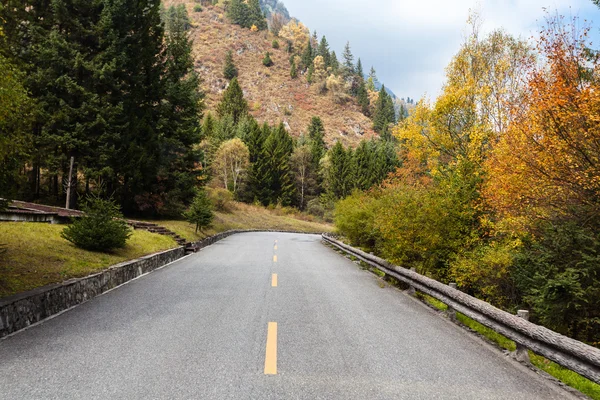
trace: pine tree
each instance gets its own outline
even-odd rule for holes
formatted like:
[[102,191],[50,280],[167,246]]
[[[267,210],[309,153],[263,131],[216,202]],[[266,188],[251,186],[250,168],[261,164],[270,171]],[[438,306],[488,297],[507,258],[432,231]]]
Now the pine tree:
[[227,10],[227,15],[232,23],[248,28],[253,24],[249,24],[249,19],[248,17],[250,12],[247,4],[242,0],[230,0],[229,6]]
[[354,163],[352,149],[345,150],[341,143],[337,142],[329,153],[329,166],[326,172],[326,177],[328,193],[333,199],[342,199],[348,196],[352,191],[354,187]]
[[313,83],[314,69],[314,63],[311,63],[309,66],[307,74],[307,81],[310,85],[311,84]]
[[256,26],[258,30],[262,31],[268,28],[267,20],[260,7],[259,0],[249,0],[247,8],[248,8],[247,27]]
[[233,51],[229,50],[226,55],[224,68],[223,73],[224,77],[229,80],[230,80],[238,76],[238,71],[234,63],[233,58],[232,52]]
[[376,104],[374,116],[373,120],[374,124],[374,130],[381,134],[390,134],[387,130],[388,124],[396,124],[395,111],[393,102],[390,96],[385,89],[385,86],[382,86],[382,88],[379,92],[379,97]]
[[359,78],[364,80],[364,78],[365,78],[363,69],[361,60],[362,59],[358,58],[356,69],[356,73]]
[[324,138],[325,134],[324,126],[321,118],[317,117],[313,117],[310,124],[308,128],[308,135],[310,140],[310,144],[313,164],[317,171],[319,166],[320,161],[325,154],[326,150]]
[[269,67],[271,67],[273,64],[273,62],[270,56],[270,53],[268,52],[267,51],[264,57],[262,62],[264,66]]
[[360,144],[357,148],[354,154],[356,169],[356,187],[361,190],[365,191],[371,188],[375,181],[374,176],[376,172],[374,168],[375,147],[371,141],[362,140]]
[[281,204],[285,206],[291,204],[295,196],[295,186],[293,176],[291,169],[290,160],[293,149],[293,141],[281,123],[278,128],[274,129],[264,143],[264,148],[263,153],[264,161],[261,172],[264,184],[266,185],[262,200],[264,204]]
[[301,58],[303,67],[304,69],[308,69],[313,63],[314,57],[313,50],[311,44],[310,39],[309,39],[306,45]]
[[200,230],[201,231],[205,228],[210,226],[214,218],[213,207],[207,194],[204,189],[198,189],[196,195],[189,210],[184,215],[189,222],[195,225],[196,233]]
[[367,90],[366,85],[364,79],[359,77],[359,84],[357,94],[357,100],[362,112],[365,116],[369,116],[370,112],[369,108],[370,104]]
[[211,112],[208,112],[206,116],[202,125],[201,132],[202,130],[202,138],[207,139],[214,137],[215,133],[215,128],[216,122]]
[[367,89],[372,92],[376,91],[376,85],[377,81],[376,72],[373,66],[372,66],[370,70],[369,76],[367,80]]
[[330,52],[329,45],[325,36],[323,36],[321,40],[320,44],[318,48],[317,54],[323,57],[325,64],[326,69],[330,67],[331,67],[331,56]]
[[334,75],[337,75],[339,72],[340,67],[338,59],[336,54],[335,51],[332,51],[330,58],[330,66]]
[[243,96],[243,92],[238,82],[238,78],[233,78],[230,83],[229,87],[225,91],[222,99],[217,108],[217,112],[220,117],[223,117],[229,114],[233,119],[234,123],[236,123],[248,114],[248,105]]
[[298,76],[297,68],[296,63],[294,59],[292,59],[290,72],[290,76],[292,79],[296,79]]
[[163,81],[165,85],[165,97],[162,103],[161,118],[162,133],[160,146],[161,152],[159,178],[153,193],[162,192],[171,193],[166,197],[163,208],[169,210],[178,216],[183,209],[187,200],[193,197],[194,186],[198,180],[198,172],[195,172],[201,153],[193,148],[200,141],[201,133],[199,122],[202,117],[204,94],[199,90],[200,80],[198,75],[195,71],[192,53],[192,43],[188,36],[190,27],[189,20],[185,6],[181,5],[169,9],[166,26],[167,30],[165,43],[166,47],[166,67],[163,77]]
[[343,55],[344,63],[343,62],[344,75],[347,77],[355,74],[356,72],[354,64],[354,57],[351,51],[350,44],[348,41],[344,49]]

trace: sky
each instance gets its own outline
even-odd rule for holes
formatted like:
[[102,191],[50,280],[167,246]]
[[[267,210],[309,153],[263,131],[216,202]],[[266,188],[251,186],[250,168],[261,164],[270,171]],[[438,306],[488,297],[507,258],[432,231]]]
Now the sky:
[[366,73],[373,64],[381,82],[394,91],[397,97],[419,99],[425,96],[433,100],[439,94],[444,81],[445,68],[458,51],[465,36],[466,22],[470,9],[479,9],[483,19],[483,31],[490,31],[500,28],[515,36],[530,40],[539,30],[546,16],[544,9],[553,14],[558,13],[567,17],[578,17],[582,25],[586,19],[592,27],[593,38],[600,42],[600,10],[589,0],[283,0],[291,15],[301,21],[313,31],[317,30],[319,37],[325,35],[332,49],[341,57],[345,43],[349,40],[355,60],[360,57]]

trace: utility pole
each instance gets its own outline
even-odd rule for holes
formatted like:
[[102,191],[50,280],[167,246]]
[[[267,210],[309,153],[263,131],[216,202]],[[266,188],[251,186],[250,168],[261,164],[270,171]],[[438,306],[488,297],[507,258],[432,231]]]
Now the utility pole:
[[69,175],[67,184],[66,201],[66,209],[70,209],[70,203],[72,187],[72,177],[74,162],[74,156],[71,156],[70,163]]

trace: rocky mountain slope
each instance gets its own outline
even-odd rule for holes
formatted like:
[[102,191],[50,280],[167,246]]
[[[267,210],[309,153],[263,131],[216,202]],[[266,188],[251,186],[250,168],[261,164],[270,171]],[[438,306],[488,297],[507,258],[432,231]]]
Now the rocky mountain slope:
[[[203,88],[206,92],[206,103],[209,110],[214,110],[229,82],[223,76],[223,67],[226,54],[230,49],[233,53],[234,61],[239,71],[239,80],[250,108],[251,113],[258,121],[273,124],[283,122],[293,136],[298,136],[305,131],[312,117],[317,116],[322,117],[326,130],[326,141],[330,144],[340,141],[345,145],[356,145],[363,138],[371,138],[374,134],[371,120],[363,115],[354,99],[343,105],[337,104],[331,95],[318,93],[317,85],[309,85],[303,75],[294,80],[290,76],[290,68],[289,55],[285,49],[285,43],[280,40],[280,49],[274,49],[272,43],[275,38],[270,32],[253,32],[230,23],[223,9],[219,6],[203,6],[200,12],[194,12],[195,1],[186,0],[165,0],[165,6],[186,4],[193,26],[191,36],[194,41],[195,66],[203,81]],[[266,51],[270,52],[274,65],[268,68],[261,64]]]

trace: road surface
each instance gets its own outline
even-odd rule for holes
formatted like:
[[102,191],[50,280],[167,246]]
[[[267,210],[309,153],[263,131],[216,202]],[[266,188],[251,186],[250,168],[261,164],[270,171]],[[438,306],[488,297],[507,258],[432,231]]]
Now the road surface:
[[514,362],[394,288],[382,287],[376,277],[322,244],[319,236],[276,233],[249,233],[232,236],[188,257],[121,287],[48,321],[0,341],[0,399],[366,399],[524,399],[571,399],[565,391]]

